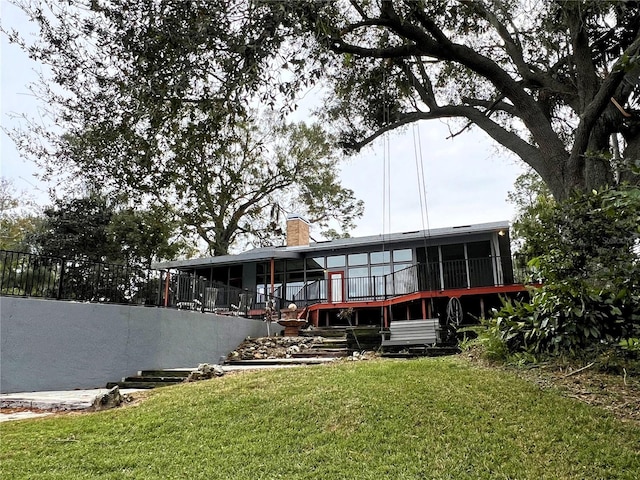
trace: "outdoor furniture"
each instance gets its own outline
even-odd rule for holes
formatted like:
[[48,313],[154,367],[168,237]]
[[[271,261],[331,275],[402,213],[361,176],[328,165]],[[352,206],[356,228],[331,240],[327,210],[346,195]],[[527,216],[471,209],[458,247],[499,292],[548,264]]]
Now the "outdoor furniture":
[[380,332],[382,336],[382,341],[381,345],[383,349],[386,347],[422,347],[424,348],[436,345],[439,341],[440,333],[440,328],[439,319],[426,319],[412,320],[394,321],[390,322],[389,328]]

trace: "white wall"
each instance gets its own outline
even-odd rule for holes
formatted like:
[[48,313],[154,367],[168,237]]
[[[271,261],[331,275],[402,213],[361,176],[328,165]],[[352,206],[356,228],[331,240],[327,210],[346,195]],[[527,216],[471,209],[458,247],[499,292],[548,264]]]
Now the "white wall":
[[[110,381],[119,381],[122,377],[134,375],[140,370],[165,368],[196,367],[200,363],[217,363],[248,336],[266,336],[266,325],[264,321],[151,307],[97,304],[11,297],[0,297],[0,393],[87,388],[102,388]],[[272,331],[281,328],[276,324],[272,324]]]

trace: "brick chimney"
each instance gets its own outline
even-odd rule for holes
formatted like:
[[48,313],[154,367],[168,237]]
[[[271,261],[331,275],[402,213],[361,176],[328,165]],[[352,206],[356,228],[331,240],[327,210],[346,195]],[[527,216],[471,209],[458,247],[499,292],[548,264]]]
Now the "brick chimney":
[[310,223],[301,216],[296,214],[292,214],[287,217],[287,247],[298,246],[308,246],[310,238],[309,231]]

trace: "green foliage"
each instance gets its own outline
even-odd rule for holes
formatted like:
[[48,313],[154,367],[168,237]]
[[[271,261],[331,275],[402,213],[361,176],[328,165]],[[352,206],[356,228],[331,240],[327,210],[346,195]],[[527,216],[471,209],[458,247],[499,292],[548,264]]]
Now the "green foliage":
[[82,198],[76,198],[56,199],[53,204],[44,210],[42,228],[32,236],[31,240],[38,255],[113,263],[118,260],[119,249],[117,244],[111,240],[107,234],[107,229],[114,212],[113,206],[109,204],[106,198],[98,194],[91,194]]
[[139,210],[129,207],[122,208],[102,194],[94,192],[83,197],[77,198],[58,199],[49,207],[45,209],[40,228],[30,236],[30,240],[36,252],[41,255],[82,261],[101,262],[131,266],[150,267],[152,260],[173,259],[180,254],[190,251],[185,242],[177,233],[178,223],[172,218],[173,212],[155,208]]
[[530,250],[543,252],[529,263],[543,280],[543,286],[530,290],[530,298],[526,301],[507,301],[494,315],[491,326],[499,331],[510,352],[524,352],[561,354],[565,353],[576,354],[594,347],[611,346],[640,334],[640,188],[624,186],[616,189],[605,189],[584,194],[577,194],[571,199],[539,212],[537,228],[529,224],[526,241]]
[[12,181],[4,177],[0,177],[0,250],[23,251],[30,251],[29,237],[39,228],[40,219],[32,201],[26,193],[16,191]]
[[[45,104],[55,106],[59,129],[48,129],[35,122],[30,132],[14,132],[14,138],[22,152],[50,171],[68,173],[96,184],[135,203],[176,210],[184,232],[205,242],[209,254],[224,255],[235,245],[280,245],[284,221],[268,216],[270,210],[300,213],[321,228],[351,229],[364,208],[340,182],[335,143],[318,125],[288,124],[286,118],[299,84],[309,79],[302,60],[296,58],[304,49],[282,50],[286,38],[299,21],[285,17],[286,2],[258,2],[242,0],[154,1],[80,1],[69,4],[45,0],[46,8],[25,1],[21,6],[41,29],[41,36],[28,46],[14,31],[8,35],[31,53],[32,57],[50,66],[52,73],[40,90]],[[269,110],[269,114],[261,115],[255,109]]]
[[[504,339],[502,333],[497,324],[489,319],[482,319],[480,325],[474,326],[467,326],[457,331],[465,334],[465,339],[460,345],[461,350],[468,350],[476,347],[480,347],[484,357],[492,361],[503,362],[508,359],[510,352],[507,343]],[[473,333],[472,338],[466,338],[466,333]]]
[[[200,217],[211,194],[214,198],[229,189],[207,189],[239,138],[244,123],[253,116],[251,104],[287,114],[312,85],[321,85],[326,93],[320,117],[338,134],[339,144],[351,150],[363,148],[385,132],[422,120],[459,118],[462,133],[472,123],[537,171],[557,198],[566,198],[574,188],[585,191],[623,180],[639,181],[627,168],[640,156],[640,131],[637,127],[639,6],[636,2],[530,2],[526,1],[462,2],[455,0],[378,2],[355,0],[349,2],[221,0],[173,1],[78,0],[74,2],[17,0],[41,31],[32,39],[24,39],[16,32],[5,33],[52,73],[34,88],[59,125],[55,130],[34,121],[29,130],[11,133],[22,152],[50,170],[85,175],[114,188],[128,188],[151,195],[153,202],[178,197],[186,225],[201,236],[215,253],[225,253],[236,234],[243,235],[253,223],[235,221],[240,208],[215,218]],[[336,208],[344,201],[358,207],[350,192],[324,180],[317,187],[341,200],[328,207],[333,218],[354,210]],[[616,159],[609,156],[611,137],[617,138]],[[324,201],[306,205],[314,218]],[[226,187],[243,185],[239,178],[228,175]],[[273,224],[269,221],[250,231],[256,235]],[[633,113],[624,116],[610,100]]]
[[529,259],[537,257],[545,252],[544,246],[537,241],[536,234],[539,230],[539,226],[549,215],[556,203],[549,189],[538,174],[531,169],[517,177],[514,183],[514,190],[508,193],[507,199],[515,208],[516,216],[511,228],[511,238],[520,259]]
[[115,243],[119,245],[120,250],[119,255],[127,265],[140,264],[150,268],[152,261],[170,260],[182,256],[188,257],[194,255],[196,251],[185,238],[179,235],[180,223],[172,210],[154,206],[141,210],[137,210],[131,207],[121,208],[115,211],[106,229],[107,236]]
[[627,339],[622,339],[619,343],[620,347],[624,349],[625,350],[632,352],[640,352],[640,338],[625,338]]

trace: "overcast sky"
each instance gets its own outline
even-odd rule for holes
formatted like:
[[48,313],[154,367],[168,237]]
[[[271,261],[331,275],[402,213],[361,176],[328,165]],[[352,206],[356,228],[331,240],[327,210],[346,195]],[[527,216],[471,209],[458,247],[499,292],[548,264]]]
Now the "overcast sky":
[[[514,212],[506,197],[516,178],[524,170],[523,163],[502,149],[498,149],[484,133],[476,129],[451,139],[446,125],[440,121],[421,122],[417,128],[410,127],[403,133],[390,134],[388,138],[388,157],[391,166],[389,175],[384,176],[384,139],[380,138],[371,146],[344,164],[341,175],[344,186],[353,189],[357,197],[365,201],[365,213],[351,236],[359,236],[418,230],[426,227],[435,228],[505,220],[512,220]],[[18,47],[8,44],[5,36],[1,34],[0,67],[0,120],[3,127],[10,128],[16,123],[11,114],[38,116],[38,101],[31,95],[26,85],[37,78],[40,67],[29,59]],[[31,191],[45,204],[48,200],[46,194],[47,186],[40,183],[32,176],[38,171],[34,165],[21,159],[12,142],[3,131],[1,135],[1,175],[12,179],[19,190]],[[4,28],[13,28],[28,35],[32,30],[20,11],[6,0],[0,0],[0,17]],[[426,208],[421,208],[416,157],[422,162],[426,187]],[[422,148],[413,148],[419,137]],[[391,188],[383,188],[387,181]]]

